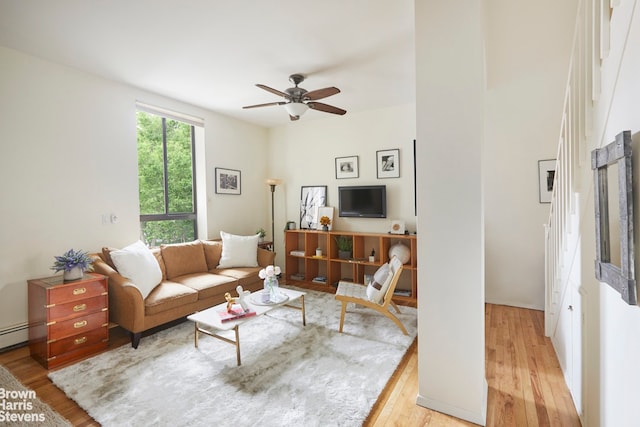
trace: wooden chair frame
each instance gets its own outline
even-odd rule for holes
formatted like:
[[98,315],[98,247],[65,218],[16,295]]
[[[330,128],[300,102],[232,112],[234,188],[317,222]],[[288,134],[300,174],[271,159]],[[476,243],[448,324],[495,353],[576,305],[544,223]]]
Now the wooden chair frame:
[[[384,296],[382,304],[378,304],[369,300],[366,295],[366,285],[359,284],[348,282],[340,282],[336,293],[335,298],[342,303],[339,331],[341,334],[343,331],[344,320],[348,303],[352,303],[373,309],[392,320],[400,329],[404,335],[408,335],[408,332],[398,317],[391,311],[389,306],[393,307],[397,313],[402,313],[396,303],[392,300],[396,286],[399,280],[402,270],[402,264],[401,264],[394,273],[389,286]],[[353,291],[355,295],[346,295],[341,293],[341,285],[344,285],[343,290],[346,287]]]

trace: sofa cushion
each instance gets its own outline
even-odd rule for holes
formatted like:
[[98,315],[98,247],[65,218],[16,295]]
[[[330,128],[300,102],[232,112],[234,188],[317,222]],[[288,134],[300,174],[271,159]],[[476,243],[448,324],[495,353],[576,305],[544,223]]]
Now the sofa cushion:
[[161,245],[161,251],[165,266],[167,279],[171,280],[175,277],[200,272],[207,272],[207,265],[203,248],[202,242],[196,241],[194,242],[166,245]]
[[155,248],[150,249],[152,253],[158,262],[159,265],[162,273],[162,281],[167,280],[166,273],[166,269],[163,258],[162,257],[161,251],[159,247],[155,247]]
[[156,259],[149,249],[140,241],[138,241],[122,249],[116,250],[111,250],[109,254],[119,274],[129,279],[132,285],[136,287],[140,292],[144,300],[151,292],[162,280],[162,272]]
[[[197,291],[198,293],[198,299],[203,299],[222,294],[230,289],[235,289],[239,282],[233,277],[207,273],[195,273],[174,278],[173,281],[181,284]],[[228,285],[225,290],[221,290],[223,285]]]
[[257,254],[259,235],[241,236],[231,234],[221,231],[220,233],[222,240],[222,252],[220,261],[217,268],[246,267],[258,267]]
[[112,268],[117,270],[117,269],[111,257],[110,252],[114,250],[117,250],[117,248],[107,247],[103,247],[102,250],[103,258],[108,265]]
[[240,267],[236,268],[214,269],[208,271],[214,274],[221,275],[233,278],[237,280],[239,285],[244,286],[249,283],[252,283],[258,281],[263,281],[259,278],[258,274],[260,270],[260,267]]
[[215,269],[218,265],[221,257],[222,251],[222,241],[202,241],[208,268],[208,270]]
[[198,294],[196,290],[175,282],[167,281],[163,281],[153,290],[145,300],[145,315],[151,315],[182,306],[186,304],[195,303],[198,299]]

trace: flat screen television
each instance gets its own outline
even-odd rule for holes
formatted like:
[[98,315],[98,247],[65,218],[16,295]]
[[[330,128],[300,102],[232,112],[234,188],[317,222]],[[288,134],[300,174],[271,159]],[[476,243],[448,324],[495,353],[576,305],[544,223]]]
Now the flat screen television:
[[338,211],[340,217],[378,218],[386,218],[386,185],[372,185],[370,186],[346,186],[338,187],[339,201]]

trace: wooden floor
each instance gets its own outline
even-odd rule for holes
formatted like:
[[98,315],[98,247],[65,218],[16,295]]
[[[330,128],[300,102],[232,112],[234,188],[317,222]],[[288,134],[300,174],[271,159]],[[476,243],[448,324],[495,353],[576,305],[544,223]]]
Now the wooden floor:
[[[486,304],[486,377],[489,387],[487,417],[487,426],[581,426],[549,339],[544,337],[543,312],[511,307]],[[414,343],[365,423],[365,426],[379,427],[384,426],[473,426],[473,424],[415,405],[418,389],[417,360],[417,342]],[[76,426],[99,426],[86,413],[48,380],[46,370],[30,358],[27,346],[0,354],[0,362],[28,387],[34,390],[40,398]],[[112,328],[110,335],[110,348],[128,343],[128,336],[119,328]]]

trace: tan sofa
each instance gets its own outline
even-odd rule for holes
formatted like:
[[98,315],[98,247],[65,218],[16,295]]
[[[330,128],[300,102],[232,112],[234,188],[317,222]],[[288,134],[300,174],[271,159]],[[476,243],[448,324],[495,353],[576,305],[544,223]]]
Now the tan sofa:
[[143,332],[155,327],[218,304],[224,302],[226,292],[237,295],[236,288],[239,284],[246,290],[255,291],[263,287],[263,281],[258,277],[259,269],[274,263],[275,253],[261,248],[257,248],[258,267],[217,268],[222,254],[222,242],[218,241],[199,241],[163,246],[152,250],[162,272],[162,280],[143,301],[141,293],[129,280],[118,273],[109,254],[114,248],[103,248],[102,253],[92,253],[94,272],[108,276],[110,320],[130,332],[132,347],[137,348]]

